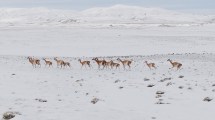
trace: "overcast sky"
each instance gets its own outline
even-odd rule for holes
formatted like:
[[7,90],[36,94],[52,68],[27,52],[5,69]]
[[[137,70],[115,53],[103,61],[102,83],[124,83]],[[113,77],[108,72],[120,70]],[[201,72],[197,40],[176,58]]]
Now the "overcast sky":
[[180,9],[178,10],[185,9],[215,9],[215,0],[0,0],[0,7],[44,7],[51,8],[64,9],[68,9],[81,10],[93,7],[97,7],[110,6],[117,4],[132,5],[147,7],[158,7],[170,9]]

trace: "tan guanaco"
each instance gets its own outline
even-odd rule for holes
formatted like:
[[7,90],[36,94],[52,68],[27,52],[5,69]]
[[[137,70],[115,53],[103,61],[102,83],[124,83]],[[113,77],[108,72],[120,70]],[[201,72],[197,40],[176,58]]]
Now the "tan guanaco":
[[51,61],[46,59],[47,58],[43,58],[43,59],[45,62],[45,68],[48,64],[49,67],[52,66],[52,62]]
[[81,70],[84,65],[85,67],[85,69],[87,65],[90,69],[91,66],[90,61],[81,61],[81,59],[78,59],[78,61],[79,61],[81,65]]
[[31,58],[33,57],[29,57],[27,58],[32,65],[32,66],[36,68],[36,64],[37,65],[41,67],[40,60],[39,59]]
[[96,58],[91,59],[93,60],[97,63],[98,67],[99,70],[101,65],[102,67],[103,65],[103,70],[106,65],[106,61],[104,60],[99,60],[96,56]]
[[66,69],[67,65],[70,69],[71,65],[69,62],[63,62],[63,65]]
[[148,61],[145,61],[146,65],[151,69],[154,68],[156,69],[155,63],[148,63]]
[[111,67],[113,70],[114,66],[116,70],[118,68],[119,70],[120,64],[118,63],[114,63],[111,59],[110,63],[111,61]]
[[126,66],[126,64],[129,68],[130,70],[131,66],[130,66],[132,62],[131,60],[121,60],[120,58],[116,59],[121,62],[125,70]]
[[174,68],[177,68],[178,71],[182,66],[182,64],[178,62],[173,62],[172,60],[168,59],[167,62],[168,60],[171,64],[173,69]]
[[59,59],[55,57],[54,60],[56,61],[57,65],[57,67],[61,66],[61,68],[66,65],[63,64],[65,64],[64,61]]

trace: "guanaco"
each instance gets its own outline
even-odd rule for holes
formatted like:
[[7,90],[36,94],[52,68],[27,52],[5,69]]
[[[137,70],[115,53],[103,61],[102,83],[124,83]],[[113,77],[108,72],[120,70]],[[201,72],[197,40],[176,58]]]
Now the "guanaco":
[[57,67],[61,66],[61,69],[64,65],[65,67],[65,64],[63,60],[58,59],[55,57],[54,59],[57,63]]
[[33,59],[35,60],[37,65],[41,67],[40,60],[36,58]]
[[151,69],[154,68],[156,69],[155,63],[148,63],[148,61],[145,61],[146,65]]
[[63,66],[65,67],[69,66],[67,67],[71,67],[71,64],[68,62],[63,62]]
[[121,62],[125,70],[126,64],[129,68],[130,69],[131,68],[130,64],[133,62],[130,60],[121,60],[120,58],[116,59]]
[[114,63],[111,59],[110,63],[111,61],[111,65],[110,65],[113,70],[113,67],[117,68],[116,69],[120,67],[120,64],[118,63]]
[[182,66],[182,64],[178,62],[173,62],[172,60],[168,59],[167,62],[168,60],[171,64],[173,69],[175,67],[176,67],[178,71]]
[[29,62],[33,65],[32,66],[36,68],[36,65],[41,66],[40,61],[39,59],[33,59],[32,57],[28,57]]
[[91,59],[97,62],[96,63],[98,64],[98,69],[100,69],[101,64],[103,66],[103,70],[106,65],[106,61],[104,60],[98,60],[97,56],[96,58]]
[[108,62],[106,60],[105,63],[105,68],[106,68],[110,69],[111,67],[111,65],[112,61],[111,63],[112,60]]
[[91,66],[90,61],[81,61],[81,59],[78,59],[78,60],[82,66],[81,65],[81,70],[84,65],[85,67],[85,69],[87,64],[90,69]]
[[52,66],[52,62],[48,60],[45,58],[42,59],[45,61],[45,68],[48,64],[49,67]]
[[103,59],[102,62],[103,70],[106,66],[107,69],[107,61]]

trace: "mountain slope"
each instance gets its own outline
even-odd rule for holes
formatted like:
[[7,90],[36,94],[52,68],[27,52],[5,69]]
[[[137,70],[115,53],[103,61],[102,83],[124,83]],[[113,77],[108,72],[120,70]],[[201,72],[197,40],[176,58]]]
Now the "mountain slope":
[[81,11],[63,10],[59,10],[43,8],[0,8],[0,25],[25,25],[34,24],[38,25],[55,24],[55,25],[83,23],[90,23],[88,24],[95,23],[99,24],[102,23],[108,23],[112,24],[117,23],[123,24],[128,23],[133,23],[137,24],[141,23],[150,24],[174,24],[207,23],[214,23],[213,19],[215,18],[214,16],[210,16],[196,15],[186,14],[159,8],[147,8],[132,6],[117,5],[110,7],[96,8],[92,8],[87,10]]

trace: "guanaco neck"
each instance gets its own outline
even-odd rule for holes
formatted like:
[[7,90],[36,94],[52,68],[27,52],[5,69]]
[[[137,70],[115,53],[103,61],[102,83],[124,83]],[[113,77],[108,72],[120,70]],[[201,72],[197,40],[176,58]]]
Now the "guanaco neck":
[[173,66],[173,64],[172,60],[169,60],[169,61]]
[[146,60],[145,63],[149,66],[148,62]]
[[118,60],[124,64],[124,63],[125,62],[120,59],[118,59]]
[[28,58],[30,63],[34,63],[33,62],[32,58]]
[[82,62],[79,58],[79,62],[82,64],[85,62]]
[[53,59],[57,62],[59,62],[61,61],[57,59],[57,58]]
[[101,63],[101,61],[97,59],[94,60],[98,63],[97,64]]

